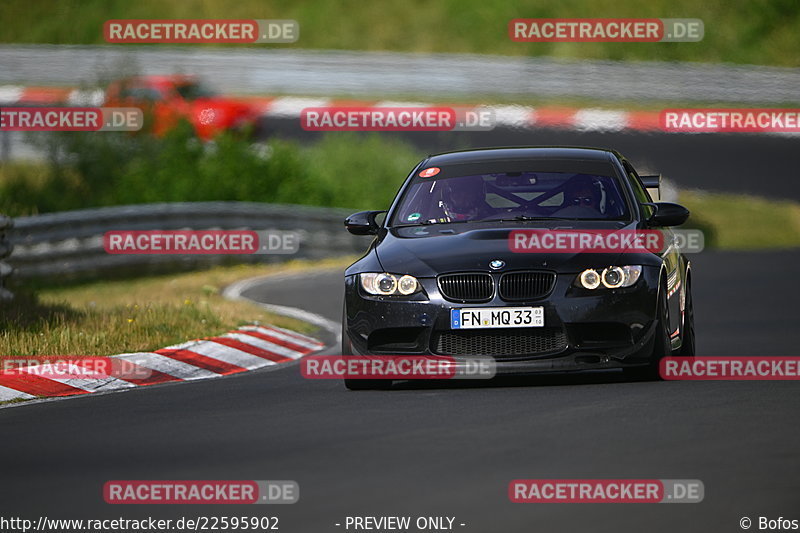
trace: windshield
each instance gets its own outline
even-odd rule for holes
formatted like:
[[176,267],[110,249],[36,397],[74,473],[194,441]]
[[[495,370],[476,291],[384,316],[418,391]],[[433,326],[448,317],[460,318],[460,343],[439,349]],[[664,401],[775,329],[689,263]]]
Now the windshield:
[[449,177],[442,179],[418,179],[412,183],[395,213],[391,226],[501,220],[547,219],[619,220],[628,219],[628,209],[617,179],[613,177],[581,173],[526,171]]
[[189,83],[176,84],[175,89],[184,100],[191,101],[201,98],[207,98],[215,96],[217,94],[214,90],[203,84],[198,82],[187,82]]

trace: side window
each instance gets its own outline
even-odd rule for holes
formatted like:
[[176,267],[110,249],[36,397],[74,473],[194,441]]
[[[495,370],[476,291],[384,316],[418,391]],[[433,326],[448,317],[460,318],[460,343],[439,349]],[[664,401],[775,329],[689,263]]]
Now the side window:
[[156,89],[140,86],[128,86],[119,93],[122,98],[130,98],[143,101],[154,102],[159,101],[161,98],[160,92]]
[[[635,197],[640,204],[647,203],[652,203],[652,199],[647,191],[643,186],[637,174],[633,168],[628,162],[623,160],[622,162],[632,187]],[[650,217],[653,213],[653,208],[649,206],[643,206],[642,209],[645,217]]]

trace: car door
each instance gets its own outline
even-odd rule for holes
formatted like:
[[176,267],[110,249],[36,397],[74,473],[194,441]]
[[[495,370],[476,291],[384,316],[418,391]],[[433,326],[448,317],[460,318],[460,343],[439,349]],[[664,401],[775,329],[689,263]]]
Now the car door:
[[166,131],[165,127],[164,112],[159,103],[163,100],[163,95],[159,89],[145,82],[138,80],[124,82],[119,91],[120,105],[126,107],[136,107],[142,110],[144,117],[144,126],[142,131],[152,133],[156,135],[161,135]]

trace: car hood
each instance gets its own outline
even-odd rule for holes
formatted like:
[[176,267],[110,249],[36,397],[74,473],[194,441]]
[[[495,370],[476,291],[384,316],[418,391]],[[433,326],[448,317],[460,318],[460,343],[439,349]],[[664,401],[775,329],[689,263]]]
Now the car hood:
[[619,264],[620,255],[632,256],[642,254],[600,253],[522,253],[510,251],[509,234],[515,230],[545,229],[556,230],[606,230],[635,229],[635,225],[630,223],[607,221],[582,221],[578,225],[567,222],[550,223],[546,225],[496,225],[480,227],[470,224],[449,224],[393,228],[388,231],[376,248],[378,259],[385,272],[410,274],[419,277],[432,277],[442,273],[458,271],[490,271],[489,263],[494,260],[502,260],[505,264],[499,271],[504,271],[533,268],[544,268],[566,273],[579,272],[586,268]]

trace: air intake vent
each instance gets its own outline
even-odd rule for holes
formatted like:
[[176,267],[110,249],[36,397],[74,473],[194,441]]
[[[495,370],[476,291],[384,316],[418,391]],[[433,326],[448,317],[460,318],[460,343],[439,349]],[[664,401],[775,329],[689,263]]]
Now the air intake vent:
[[489,331],[448,331],[438,332],[434,334],[432,345],[435,353],[446,355],[485,355],[501,357],[538,355],[562,351],[567,345],[567,338],[562,328],[526,328],[522,330],[509,329]]
[[531,300],[543,297],[547,295],[552,291],[556,277],[554,273],[550,272],[514,272],[505,274],[500,278],[499,289],[500,296],[503,300],[512,301],[518,301]]
[[442,294],[446,299],[463,303],[470,302],[484,302],[488,301],[492,298],[494,286],[493,280],[490,274],[486,273],[461,273],[441,275],[438,279],[439,287]]

